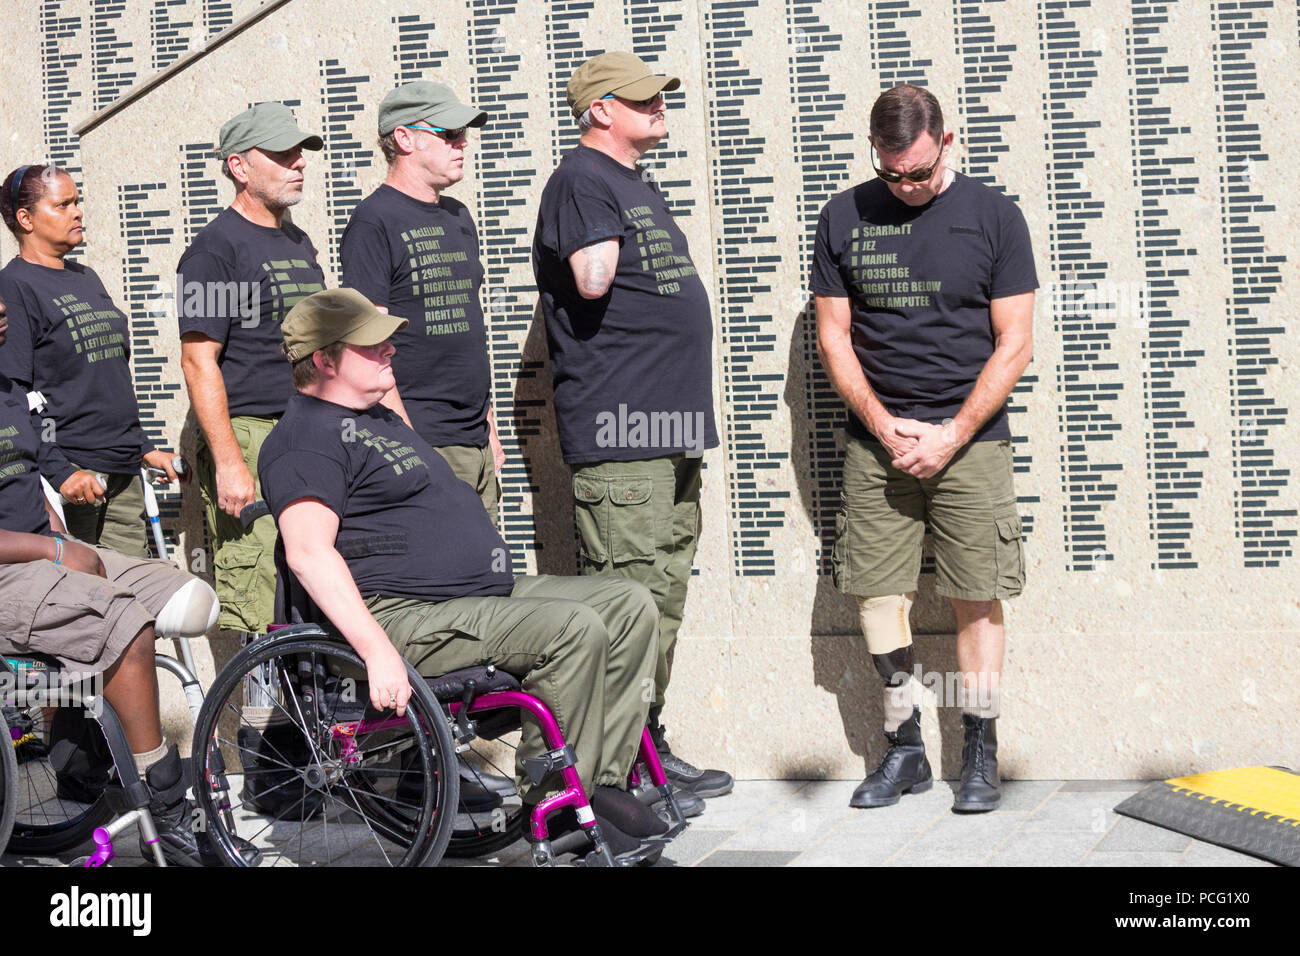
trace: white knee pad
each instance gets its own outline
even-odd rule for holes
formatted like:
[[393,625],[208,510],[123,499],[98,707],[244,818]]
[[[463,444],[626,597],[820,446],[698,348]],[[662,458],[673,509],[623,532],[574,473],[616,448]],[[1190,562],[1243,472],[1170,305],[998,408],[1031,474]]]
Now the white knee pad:
[[219,602],[213,589],[206,582],[194,577],[171,596],[155,620],[155,636],[161,639],[202,637],[216,622],[219,612]]
[[912,637],[909,616],[916,592],[858,599],[860,623],[870,655],[885,655],[912,644]]

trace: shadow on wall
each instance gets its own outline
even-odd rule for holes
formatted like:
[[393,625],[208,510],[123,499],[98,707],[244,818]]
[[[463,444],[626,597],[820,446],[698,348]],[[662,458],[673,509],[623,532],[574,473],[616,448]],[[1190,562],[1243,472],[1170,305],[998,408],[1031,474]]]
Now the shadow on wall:
[[[844,737],[853,753],[863,758],[864,774],[875,768],[884,752],[882,684],[860,632],[855,599],[837,590],[830,575],[830,555],[835,533],[835,510],[824,503],[839,501],[845,414],[818,357],[814,303],[811,297],[792,323],[784,396],[791,424],[790,459],[804,513],[813,534],[815,576],[807,582],[814,589],[809,625],[810,647],[815,685],[835,695]],[[956,671],[955,618],[947,601],[935,593],[934,574],[922,574],[911,616],[916,656],[923,673],[940,675],[934,689],[942,694],[945,674]],[[932,762],[936,774],[947,779],[960,775],[962,732],[959,708],[939,707],[940,732],[943,740],[941,760]]]
[[509,410],[527,478],[527,487],[532,496],[532,533],[538,574],[577,575],[577,549],[575,536],[571,472],[564,462],[559,446],[552,398],[553,394],[545,324],[539,300],[535,308],[516,382],[513,405]]

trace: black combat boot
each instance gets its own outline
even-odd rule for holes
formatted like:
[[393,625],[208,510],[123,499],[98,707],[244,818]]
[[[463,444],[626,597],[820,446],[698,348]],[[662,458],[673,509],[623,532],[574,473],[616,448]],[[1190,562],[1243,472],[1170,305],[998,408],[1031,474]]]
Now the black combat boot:
[[[148,768],[143,777],[150,792],[149,814],[154,822],[163,856],[169,866],[195,867],[220,865],[221,858],[213,847],[193,803],[185,796],[190,783],[176,745],[170,745],[162,759]],[[249,842],[237,836],[231,838],[247,865],[257,865],[262,855]],[[152,849],[145,843],[142,833],[140,842],[141,851],[146,860],[153,861]]]
[[850,807],[867,808],[890,806],[898,803],[903,793],[923,793],[933,786],[932,772],[926,756],[920,730],[920,709],[914,707],[911,717],[899,725],[897,731],[884,733],[890,745],[876,770],[872,772],[854,792],[850,802]]
[[719,797],[730,793],[735,785],[731,774],[718,769],[701,769],[680,758],[673,753],[667,740],[665,730],[658,720],[657,714],[651,714],[648,721],[649,730],[666,777],[675,788],[690,792],[701,798]]
[[963,749],[963,764],[960,782],[953,805],[953,812],[984,812],[994,810],[1000,805],[1000,797],[997,758],[996,718],[981,718],[963,712],[962,719],[965,737]]

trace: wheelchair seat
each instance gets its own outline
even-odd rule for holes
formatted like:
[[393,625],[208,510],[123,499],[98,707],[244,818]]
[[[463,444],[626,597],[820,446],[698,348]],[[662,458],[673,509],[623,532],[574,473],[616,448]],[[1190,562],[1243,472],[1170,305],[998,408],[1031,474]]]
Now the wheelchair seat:
[[445,703],[460,701],[464,696],[467,683],[473,680],[475,695],[521,690],[521,686],[517,678],[491,665],[464,668],[435,678],[426,678],[426,683],[439,701]]

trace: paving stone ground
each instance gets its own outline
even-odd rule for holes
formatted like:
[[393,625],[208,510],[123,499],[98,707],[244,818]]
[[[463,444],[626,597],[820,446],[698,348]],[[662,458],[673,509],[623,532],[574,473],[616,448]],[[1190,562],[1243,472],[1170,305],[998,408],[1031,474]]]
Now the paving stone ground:
[[[1097,866],[1151,867],[1270,866],[1267,862],[1115,814],[1112,807],[1146,785],[1145,781],[1009,781],[1003,783],[1003,802],[1000,810],[978,815],[953,815],[951,784],[941,781],[926,794],[905,796],[897,807],[858,811],[847,806],[855,781],[791,781],[739,780],[732,795],[709,800],[705,812],[666,850],[659,866]],[[486,860],[444,860],[444,865],[530,866],[527,847],[522,841]],[[2,866],[56,866],[74,862],[89,851],[85,848],[57,857],[0,857]],[[144,865],[133,837],[119,841],[117,866]]]

